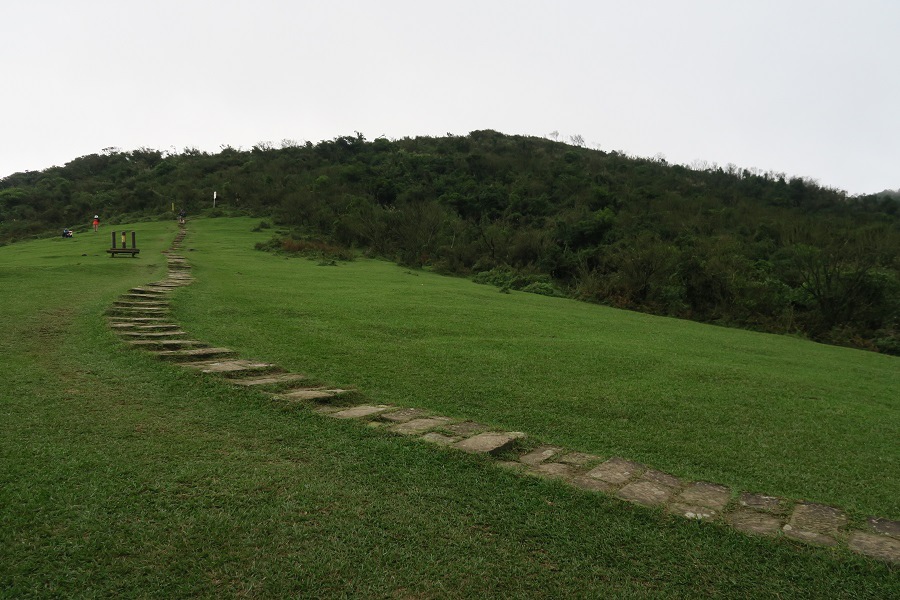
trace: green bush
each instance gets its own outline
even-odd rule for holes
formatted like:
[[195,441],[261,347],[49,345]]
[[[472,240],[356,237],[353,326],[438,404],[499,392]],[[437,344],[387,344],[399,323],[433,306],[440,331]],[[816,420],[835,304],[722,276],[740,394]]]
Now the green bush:
[[482,271],[474,275],[473,280],[477,283],[496,286],[504,293],[515,290],[550,296],[565,297],[564,293],[555,285],[550,277],[546,275],[522,273],[508,267],[496,267],[487,271]]

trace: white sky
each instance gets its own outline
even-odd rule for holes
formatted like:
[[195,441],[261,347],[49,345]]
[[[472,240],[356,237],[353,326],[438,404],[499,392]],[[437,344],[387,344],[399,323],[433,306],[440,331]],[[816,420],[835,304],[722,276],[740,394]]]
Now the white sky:
[[540,137],[557,130],[562,140],[579,133],[590,146],[647,157],[662,153],[672,164],[703,160],[810,177],[853,194],[900,188],[900,0],[447,0],[293,1],[266,0],[7,0],[0,12],[0,177],[22,170],[38,170],[113,146],[126,150],[144,147],[171,151],[191,147],[217,153],[223,144],[248,149],[260,141],[321,140],[361,132],[368,138],[461,134],[482,128]]

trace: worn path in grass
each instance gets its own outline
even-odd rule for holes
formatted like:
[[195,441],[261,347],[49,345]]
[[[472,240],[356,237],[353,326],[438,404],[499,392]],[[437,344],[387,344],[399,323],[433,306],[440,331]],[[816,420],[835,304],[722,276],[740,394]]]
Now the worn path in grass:
[[[415,407],[361,404],[349,407],[332,401],[357,398],[360,394],[347,395],[347,390],[318,385],[273,363],[239,358],[234,351],[190,339],[169,316],[167,294],[191,282],[190,267],[184,256],[170,251],[167,257],[168,275],[165,280],[133,289],[119,299],[109,311],[111,326],[131,344],[156,353],[160,357],[209,374],[223,375],[235,385],[271,391],[278,398],[289,401],[331,401],[314,409],[337,419],[364,420],[368,426],[466,452],[499,456],[499,465],[526,474],[559,480],[587,491],[606,493],[619,499],[691,519],[721,522],[749,535],[784,536],[802,542],[830,547],[845,546],[856,553],[893,563],[900,563],[900,522],[876,516],[854,521],[842,508],[732,489],[717,483],[686,480],[619,456],[605,457],[558,446],[528,444],[525,433],[493,430],[487,425],[470,420],[449,417]],[[182,229],[171,250],[180,250],[185,233]]]

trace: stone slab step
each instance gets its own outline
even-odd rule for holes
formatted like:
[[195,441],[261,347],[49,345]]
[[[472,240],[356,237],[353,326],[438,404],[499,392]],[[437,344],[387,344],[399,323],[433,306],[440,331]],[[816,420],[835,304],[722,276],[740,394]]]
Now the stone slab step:
[[416,408],[403,408],[405,409],[396,410],[384,413],[379,417],[383,420],[395,423],[403,423],[411,420],[428,416],[428,412],[422,409]]
[[667,503],[674,493],[674,488],[657,482],[645,479],[643,479],[627,484],[618,491],[618,497],[625,500],[645,506],[661,506]]
[[454,420],[447,417],[426,417],[414,419],[391,426],[388,430],[405,435],[417,435],[450,423]]
[[520,461],[525,464],[534,466],[543,462],[563,451],[562,447],[544,445],[539,447],[528,453],[520,457]]
[[296,382],[306,379],[304,375],[292,373],[284,373],[258,377],[237,378],[230,380],[233,384],[244,386],[257,386]]
[[205,361],[181,363],[185,366],[198,369],[204,373],[225,373],[243,371],[263,370],[275,366],[270,363],[258,362],[242,359],[236,359],[234,360]]
[[186,335],[186,331],[174,330],[169,331],[128,331],[120,332],[120,335],[130,337],[148,339],[173,337],[174,336],[181,336]]
[[116,316],[111,316],[109,320],[111,324],[124,323],[140,324],[161,323],[168,321],[169,319],[160,316],[154,317],[138,317]]
[[466,420],[444,426],[441,428],[454,435],[463,438],[467,437],[490,430],[489,426],[479,423]]
[[176,324],[161,323],[153,324],[141,324],[129,322],[115,322],[110,324],[110,327],[117,329],[125,329],[139,331],[150,331],[177,330],[181,327]]
[[279,397],[291,400],[314,400],[330,398],[349,392],[349,390],[340,389],[316,388],[294,390],[278,394]]
[[900,540],[900,521],[896,521],[877,517],[870,517],[866,522],[873,532],[891,536]]
[[395,408],[391,405],[358,405],[358,406],[329,413],[330,416],[340,419],[362,418],[380,414],[393,408]]
[[551,479],[570,480],[576,476],[575,470],[571,465],[555,462],[543,462],[529,467],[527,472],[531,474]]
[[725,486],[704,482],[696,482],[689,485],[678,497],[678,502],[685,504],[702,506],[719,511],[723,509],[731,499],[731,490]]
[[140,300],[116,300],[112,305],[116,307],[127,308],[147,308],[169,306],[168,302],[164,300],[148,300],[144,301]]
[[166,340],[135,340],[129,341],[129,344],[136,346],[173,348],[178,347],[202,347],[204,343],[197,340]]
[[421,436],[420,439],[442,446],[448,446],[458,441],[460,439],[454,436],[450,436],[437,432],[430,432]]
[[885,535],[860,532],[855,532],[851,534],[848,542],[849,548],[853,551],[874,558],[896,564],[900,564],[900,540]]
[[739,502],[740,506],[753,509],[753,510],[774,513],[783,513],[785,509],[785,501],[777,497],[751,493],[742,493],[739,498]]
[[587,476],[593,478],[615,485],[621,485],[626,483],[643,472],[646,468],[644,465],[617,457],[613,457],[588,472]]
[[114,306],[108,311],[110,315],[133,316],[158,316],[168,313],[168,307],[146,307],[124,306]]
[[186,349],[157,351],[156,355],[162,358],[177,360],[205,358],[203,357],[211,358],[215,357],[222,358],[236,354],[233,350],[222,347],[215,347],[213,348],[196,348]]
[[518,439],[524,438],[525,434],[521,432],[485,432],[453,444],[453,447],[466,452],[494,454],[499,453],[513,444]]

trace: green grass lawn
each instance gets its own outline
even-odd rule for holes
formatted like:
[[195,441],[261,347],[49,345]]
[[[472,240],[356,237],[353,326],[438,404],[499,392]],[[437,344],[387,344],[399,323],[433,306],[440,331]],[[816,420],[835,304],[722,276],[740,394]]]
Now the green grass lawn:
[[[31,241],[0,248],[0,523],[0,597],[348,597],[367,598],[800,597],[889,598],[900,594],[897,569],[849,553],[742,535],[720,525],[695,523],[554,483],[513,475],[485,460],[323,417],[127,349],[106,326],[102,312],[127,288],[162,276],[161,251],[175,235],[174,224],[139,224],[140,258],[106,258],[106,236]],[[331,381],[356,384],[372,398],[429,407],[509,426],[585,449],[652,460],[652,439],[664,443],[651,408],[629,409],[629,400],[665,386],[672,404],[690,389],[707,388],[701,403],[721,407],[712,381],[692,385],[687,374],[709,360],[733,355],[727,371],[741,387],[766,359],[775,365],[783,344],[799,349],[792,367],[812,382],[809,366],[837,352],[829,367],[867,372],[853,390],[897,388],[882,357],[758,336],[718,329],[704,337],[701,327],[522,294],[505,295],[464,281],[414,274],[371,260],[331,268],[251,251],[247,245],[266,236],[251,233],[248,220],[193,221],[188,244],[198,282],[177,293],[179,315],[188,331]],[[868,429],[896,427],[896,404],[881,395],[882,409],[873,401],[846,411],[861,422],[874,415]],[[733,463],[717,452],[684,462],[710,478]],[[649,386],[627,362],[643,355],[646,374],[668,368],[673,380]],[[595,422],[598,400],[615,396],[621,414],[613,425]],[[829,489],[878,507],[878,496],[836,481]],[[560,366],[572,349],[590,354],[572,360],[592,367],[578,377]],[[718,335],[745,349],[743,362],[730,350],[702,349]],[[655,336],[685,355],[683,375],[675,355],[652,349]],[[815,388],[823,406],[840,406],[831,389],[820,383]],[[800,448],[814,426],[800,423],[792,431]],[[767,390],[786,375],[783,367],[754,387]],[[641,324],[655,333],[642,342],[633,329]],[[816,462],[808,481],[820,480],[822,467]],[[775,475],[759,486],[773,492]],[[781,391],[770,402],[787,402]]]
[[740,489],[838,505],[859,513],[900,517],[900,358],[816,344],[792,338],[703,325],[525,293],[501,294],[494,288],[365,259],[329,267],[304,259],[290,259],[248,249],[272,233],[251,231],[254,220],[195,221],[187,241],[198,282],[177,296],[177,312],[192,334],[338,385],[355,385],[373,401],[423,407],[527,433],[539,439],[585,451],[635,459],[686,478],[725,483]]

